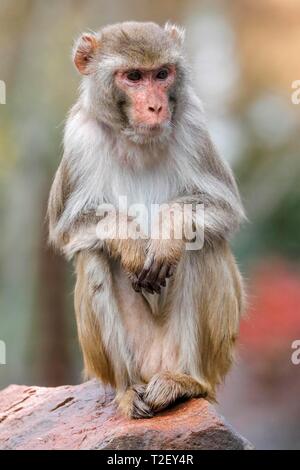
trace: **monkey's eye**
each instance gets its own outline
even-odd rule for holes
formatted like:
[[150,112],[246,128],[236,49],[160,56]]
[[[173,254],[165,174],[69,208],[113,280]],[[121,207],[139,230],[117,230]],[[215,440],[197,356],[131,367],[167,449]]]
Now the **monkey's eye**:
[[156,76],[156,78],[160,80],[164,80],[168,77],[169,73],[168,69],[164,68],[159,70]]
[[126,76],[128,80],[133,81],[137,81],[141,80],[142,76],[142,73],[138,70],[134,70],[132,71],[128,72]]

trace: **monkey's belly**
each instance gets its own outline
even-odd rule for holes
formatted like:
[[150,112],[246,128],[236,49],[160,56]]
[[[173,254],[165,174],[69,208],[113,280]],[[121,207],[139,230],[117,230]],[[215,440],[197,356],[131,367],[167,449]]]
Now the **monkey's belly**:
[[163,319],[161,315],[168,286],[164,290],[164,295],[152,295],[150,299],[150,303],[140,294],[134,291],[127,276],[119,266],[115,264],[113,268],[113,276],[115,283],[119,308],[125,335],[126,341],[132,355],[133,362],[132,366],[137,372],[141,380],[147,382],[155,373],[165,370],[176,370],[178,361],[178,351],[179,349],[176,338],[172,337],[172,330],[169,326],[168,317]]

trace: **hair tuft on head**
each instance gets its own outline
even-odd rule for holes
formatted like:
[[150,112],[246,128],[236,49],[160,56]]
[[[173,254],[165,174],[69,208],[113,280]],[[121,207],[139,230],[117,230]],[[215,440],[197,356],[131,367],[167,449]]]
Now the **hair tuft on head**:
[[181,46],[184,42],[185,36],[185,29],[182,27],[167,21],[164,27],[165,30],[176,43]]

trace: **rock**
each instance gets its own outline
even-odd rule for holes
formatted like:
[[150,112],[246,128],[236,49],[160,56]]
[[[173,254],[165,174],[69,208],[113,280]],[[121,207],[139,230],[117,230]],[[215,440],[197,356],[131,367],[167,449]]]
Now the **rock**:
[[151,419],[129,420],[119,414],[113,401],[114,396],[112,390],[105,390],[98,382],[93,380],[80,385],[51,388],[11,385],[0,393],[0,449],[49,449],[106,449],[115,450],[146,449],[151,450],[174,449],[178,450],[215,449],[250,449],[251,445],[228,426],[205,399],[194,399],[181,403]]

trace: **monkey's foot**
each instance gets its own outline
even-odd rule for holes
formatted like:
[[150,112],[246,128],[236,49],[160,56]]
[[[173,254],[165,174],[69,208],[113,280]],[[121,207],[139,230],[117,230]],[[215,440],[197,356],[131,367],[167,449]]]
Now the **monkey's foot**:
[[117,400],[119,408],[124,415],[130,418],[140,419],[143,418],[150,418],[154,415],[149,405],[144,401],[143,397],[146,389],[146,385],[135,385],[119,397],[117,397]]
[[207,397],[210,393],[209,386],[207,386],[203,383],[201,383],[190,376],[185,374],[176,374],[169,372],[157,373],[152,377],[146,388],[143,398],[146,403],[153,412],[158,412],[173,404],[179,399],[197,397]]

